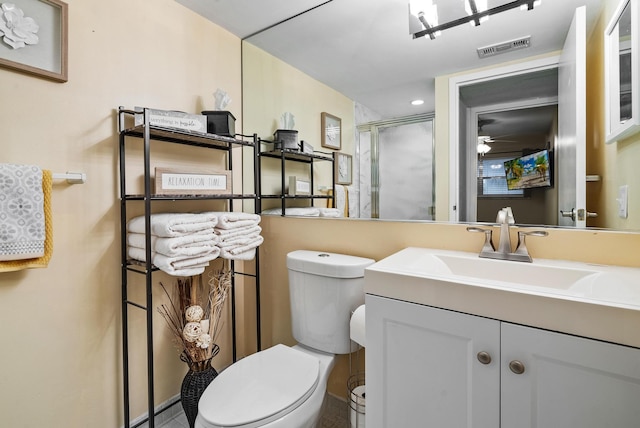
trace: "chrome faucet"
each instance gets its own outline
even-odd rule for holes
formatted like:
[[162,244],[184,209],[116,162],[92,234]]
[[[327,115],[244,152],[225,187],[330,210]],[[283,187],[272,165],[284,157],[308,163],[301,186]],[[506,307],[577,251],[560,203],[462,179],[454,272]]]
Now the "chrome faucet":
[[515,224],[515,220],[512,211],[511,207],[505,207],[498,211],[496,223],[500,225],[500,236],[498,248],[498,253],[504,254],[508,254],[512,253],[511,243],[509,229],[510,225]]
[[531,231],[527,232],[521,231],[518,232],[518,244],[514,253],[512,250],[509,231],[510,225],[515,224],[515,220],[512,211],[510,207],[506,207],[498,211],[496,223],[500,226],[500,235],[498,249],[496,251],[492,241],[492,229],[488,229],[477,227],[467,227],[467,231],[474,232],[481,232],[485,234],[485,241],[478,257],[514,261],[532,262],[532,259],[528,252],[525,242],[525,236],[536,236],[540,237],[549,235],[547,231]]

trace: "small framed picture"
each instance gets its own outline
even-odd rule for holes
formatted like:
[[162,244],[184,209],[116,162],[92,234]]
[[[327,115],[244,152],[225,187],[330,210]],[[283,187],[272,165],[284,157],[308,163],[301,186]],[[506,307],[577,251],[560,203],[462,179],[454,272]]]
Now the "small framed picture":
[[341,153],[336,153],[335,163],[336,161],[335,170],[335,184],[347,185],[352,183],[352,156],[347,154]]
[[341,119],[326,112],[321,112],[321,143],[322,147],[339,150],[341,149]]

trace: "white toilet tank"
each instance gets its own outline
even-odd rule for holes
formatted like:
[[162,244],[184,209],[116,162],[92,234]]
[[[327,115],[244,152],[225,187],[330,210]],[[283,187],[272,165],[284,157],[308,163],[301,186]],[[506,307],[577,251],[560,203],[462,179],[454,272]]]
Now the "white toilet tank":
[[291,251],[287,256],[287,266],[289,273],[289,283],[293,336],[302,345],[332,354],[345,354],[358,350],[358,345],[350,341],[350,318],[353,311],[364,302],[364,269],[375,262],[371,259],[347,255],[305,250]]

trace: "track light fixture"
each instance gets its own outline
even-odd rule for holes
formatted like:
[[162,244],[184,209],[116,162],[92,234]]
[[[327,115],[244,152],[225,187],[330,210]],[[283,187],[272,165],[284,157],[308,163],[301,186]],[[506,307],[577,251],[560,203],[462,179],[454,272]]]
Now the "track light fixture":
[[428,36],[434,40],[442,31],[450,28],[468,23],[477,26],[486,21],[490,16],[513,9],[518,8],[525,10],[532,10],[541,4],[541,0],[518,0],[488,9],[487,6],[487,0],[464,0],[467,16],[444,23],[440,24],[438,22],[437,5],[433,2],[436,0],[410,0],[409,7],[410,32],[414,39]]

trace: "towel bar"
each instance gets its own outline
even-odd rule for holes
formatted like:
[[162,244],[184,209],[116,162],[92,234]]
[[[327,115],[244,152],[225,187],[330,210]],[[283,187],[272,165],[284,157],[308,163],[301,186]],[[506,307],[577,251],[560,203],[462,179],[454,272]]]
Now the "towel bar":
[[84,184],[86,181],[86,173],[70,172],[65,173],[52,173],[52,178],[55,180],[66,179],[68,184]]

